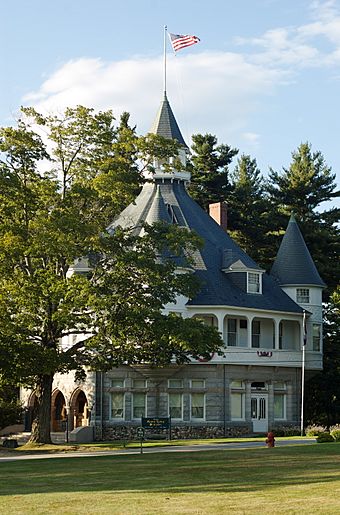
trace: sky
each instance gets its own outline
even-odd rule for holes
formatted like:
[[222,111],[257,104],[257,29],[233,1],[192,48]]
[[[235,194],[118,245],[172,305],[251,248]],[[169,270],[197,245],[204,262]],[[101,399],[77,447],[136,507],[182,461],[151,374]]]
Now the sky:
[[171,0],[60,0],[54,3],[43,0],[0,0],[1,14],[0,53],[0,125],[13,125],[21,105],[34,106],[43,113],[60,112],[66,107],[80,104],[102,110],[112,109],[117,119],[122,111],[128,111],[139,135],[149,131],[163,96],[163,45],[164,25],[172,33],[197,35],[201,41],[174,54],[168,41],[167,46],[167,95],[185,140],[190,146],[190,136],[196,133],[216,135],[219,143],[226,143],[255,158],[262,173],[266,175],[270,167],[278,171],[289,166],[292,152],[303,142],[310,142],[314,151],[321,151],[340,184],[340,93],[340,0]]

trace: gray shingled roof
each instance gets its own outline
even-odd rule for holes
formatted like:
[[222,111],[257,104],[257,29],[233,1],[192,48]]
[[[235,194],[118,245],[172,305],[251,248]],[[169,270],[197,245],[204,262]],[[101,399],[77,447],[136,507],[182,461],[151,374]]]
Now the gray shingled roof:
[[289,296],[285,294],[275,280],[267,274],[263,274],[263,283],[262,294],[250,294],[238,287],[222,269],[225,253],[232,256],[234,262],[240,260],[247,269],[260,270],[256,263],[246,254],[242,251],[223,229],[188,195],[183,180],[173,178],[168,179],[156,179],[154,183],[145,184],[139,196],[134,203],[129,205],[112,224],[108,230],[112,231],[118,225],[125,227],[135,227],[143,221],[154,222],[161,220],[169,222],[169,210],[176,215],[175,223],[193,230],[201,236],[204,242],[204,246],[202,250],[196,253],[192,267],[202,284],[202,288],[195,298],[189,301],[189,305],[219,305],[298,313],[303,311]]
[[178,141],[183,146],[187,147],[178,125],[171,108],[167,98],[166,93],[164,93],[164,98],[162,102],[158,112],[151,129],[150,132],[161,136],[168,139],[174,139]]
[[292,214],[289,221],[286,232],[283,238],[273,266],[270,273],[278,280],[281,285],[313,285],[322,287],[326,286],[319,274],[314,263],[300,230],[293,214]]

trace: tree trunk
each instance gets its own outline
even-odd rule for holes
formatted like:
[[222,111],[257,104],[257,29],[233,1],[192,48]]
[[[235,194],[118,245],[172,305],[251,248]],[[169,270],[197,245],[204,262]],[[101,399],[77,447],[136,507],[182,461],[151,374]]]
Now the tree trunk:
[[37,408],[33,422],[31,435],[29,442],[49,444],[51,443],[51,401],[52,385],[54,374],[46,374],[38,377],[37,387],[35,392],[37,400]]

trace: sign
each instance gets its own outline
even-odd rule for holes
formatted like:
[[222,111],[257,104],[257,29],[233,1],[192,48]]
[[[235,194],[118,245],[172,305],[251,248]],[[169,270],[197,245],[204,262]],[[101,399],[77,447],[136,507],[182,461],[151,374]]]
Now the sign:
[[151,429],[155,430],[168,429],[170,428],[170,417],[152,417],[154,418],[146,417],[142,417],[142,427],[146,429]]
[[143,439],[145,435],[145,431],[143,427],[138,427],[137,430],[137,437],[141,439]]

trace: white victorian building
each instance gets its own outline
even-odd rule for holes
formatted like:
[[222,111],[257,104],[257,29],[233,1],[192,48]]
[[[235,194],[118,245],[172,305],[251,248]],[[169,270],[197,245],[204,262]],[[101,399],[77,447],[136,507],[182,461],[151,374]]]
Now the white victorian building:
[[[70,429],[87,425],[94,426],[97,438],[117,438],[134,433],[135,428],[141,424],[141,417],[171,417],[173,436],[222,436],[263,432],[283,426],[300,425],[302,346],[304,341],[303,312],[307,321],[306,374],[322,369],[322,308],[321,295],[324,284],[318,273],[296,222],[292,215],[270,274],[265,273],[230,237],[223,226],[224,206],[219,204],[211,206],[211,217],[191,198],[187,191],[190,175],[173,169],[172,173],[165,172],[161,165],[155,161],[156,171],[152,182],[147,182],[139,195],[108,228],[110,233],[118,226],[136,228],[143,222],[151,223],[161,221],[189,228],[196,232],[204,242],[202,250],[196,252],[192,269],[201,282],[201,289],[194,299],[178,298],[176,303],[165,307],[166,312],[175,312],[184,317],[197,317],[217,327],[223,338],[223,356],[213,355],[209,361],[195,361],[183,366],[171,365],[166,368],[151,368],[145,365],[121,367],[106,373],[89,373],[84,384],[75,386],[72,374],[56,376],[53,394],[52,430],[59,430],[65,427],[62,423],[67,415]],[[180,158],[185,163],[187,148],[165,95],[151,132],[176,140],[181,144]],[[33,406],[33,395],[26,402]]]

